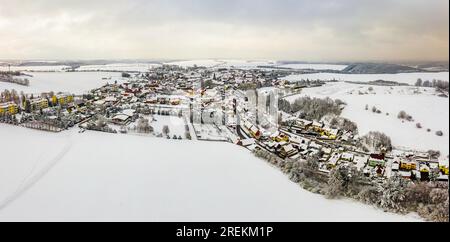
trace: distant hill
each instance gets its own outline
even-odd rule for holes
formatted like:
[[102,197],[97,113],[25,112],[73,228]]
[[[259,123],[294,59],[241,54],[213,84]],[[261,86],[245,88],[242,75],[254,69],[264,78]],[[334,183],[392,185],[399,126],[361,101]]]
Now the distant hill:
[[342,71],[343,73],[356,74],[394,74],[401,73],[422,72],[426,72],[428,71],[422,69],[395,64],[375,63],[359,63],[355,64],[351,64],[343,70]]
[[449,62],[430,62],[428,63],[422,63],[418,65],[417,64],[417,69],[418,68],[430,71],[439,71],[448,72],[449,70]]

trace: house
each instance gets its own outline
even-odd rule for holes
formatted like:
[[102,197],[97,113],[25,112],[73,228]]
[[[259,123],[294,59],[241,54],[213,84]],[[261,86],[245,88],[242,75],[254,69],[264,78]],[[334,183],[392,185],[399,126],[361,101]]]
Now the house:
[[414,175],[415,174],[411,171],[399,171],[398,175],[399,174],[402,178],[408,179],[411,179]]
[[122,114],[124,114],[131,117],[135,114],[136,111],[133,109],[126,109],[122,111]]
[[327,169],[332,169],[336,167],[339,160],[340,160],[341,156],[340,154],[335,152],[335,154],[334,152],[329,160],[328,159],[327,165]]
[[49,107],[48,102],[48,100],[44,98],[37,98],[30,100],[31,111],[32,110],[39,110],[44,109]]
[[57,103],[61,105],[65,105],[74,101],[74,99],[73,95],[65,93],[66,94],[62,93],[64,94],[58,94],[53,96],[52,99],[53,104],[55,104]]
[[428,157],[430,157],[428,153],[424,152],[417,152],[414,154],[414,158],[417,159],[426,160],[430,158]]
[[125,115],[127,114],[118,114],[114,116],[113,116],[111,120],[112,122],[113,123],[119,125],[124,125],[130,122],[131,120],[131,116]]
[[295,126],[297,126],[303,129],[306,129],[312,125],[313,123],[314,122],[303,119],[296,119],[295,122]]
[[252,145],[255,144],[255,140],[253,139],[243,139],[245,140],[240,140],[236,143],[239,145],[244,146],[242,147],[247,147]]
[[8,114],[13,115],[18,113],[18,105],[12,102],[8,102],[6,103],[0,103],[0,115],[4,114]]
[[252,137],[256,139],[260,139],[262,135],[261,131],[255,126],[248,121],[245,121],[244,124],[244,126],[248,131]]
[[309,146],[310,148],[320,150],[322,147],[323,146],[315,142],[311,142]]
[[261,133],[259,129],[257,128],[255,127],[257,126],[252,126],[250,130],[250,134],[256,139],[260,139],[261,137]]
[[435,172],[433,173],[438,173],[440,172],[439,167],[439,163],[436,161],[431,161],[427,164],[429,164],[430,171]]
[[385,160],[378,159],[372,158],[370,158],[369,161],[369,166],[373,167],[380,166],[384,166],[385,164]]
[[78,101],[75,103],[76,109],[77,107],[78,112],[83,112],[87,111],[86,103],[83,101]]
[[113,103],[117,102],[117,98],[113,96],[109,96],[105,98],[104,101],[108,103]]
[[314,121],[313,122],[311,126],[314,131],[318,132],[322,132],[323,130],[324,124],[320,122]]
[[439,161],[439,168],[440,172],[444,175],[447,175],[448,177],[449,173],[449,165],[448,160],[446,161],[441,161],[443,160]]
[[353,162],[355,155],[353,153],[345,152],[346,153],[342,153],[341,158],[341,160],[349,162]]
[[369,166],[373,167],[380,166],[384,167],[386,162],[385,159],[385,155],[383,154],[371,154],[369,158]]
[[352,132],[348,131],[350,132],[345,132],[340,136],[340,140],[345,142],[350,141],[353,137],[353,136]]
[[284,158],[289,157],[291,157],[297,154],[298,154],[298,150],[293,147],[292,144],[289,144],[282,146],[279,153],[280,157]]
[[417,164],[415,162],[411,161],[410,162],[406,161],[401,161],[400,164],[400,169],[403,170],[409,171],[414,170],[416,170],[417,166]]
[[397,157],[392,163],[391,168],[392,171],[399,171],[400,169],[400,161]]
[[367,164],[368,160],[368,156],[355,156],[353,162],[358,170],[360,170]]
[[289,138],[290,142],[298,145],[308,145],[310,141],[311,140],[298,136],[293,136]]
[[425,164],[421,164],[420,167],[421,181],[428,181],[430,177],[430,168]]
[[98,100],[93,103],[93,104],[98,107],[102,107],[101,106],[105,105],[106,101],[105,103],[105,100]]
[[420,172],[423,173],[429,173],[430,171],[430,170],[429,166],[425,164],[421,164],[420,167]]
[[158,102],[158,101],[157,97],[150,97],[146,99],[145,102],[145,103],[150,104],[157,104]]
[[288,136],[283,133],[277,132],[276,132],[270,136],[273,141],[278,142],[289,142],[289,140],[290,140]]
[[162,104],[165,105],[170,103],[170,97],[166,96],[158,96],[157,98],[157,102],[158,104]]
[[328,128],[327,129],[323,129],[323,131],[321,133],[322,136],[326,136],[327,138],[332,140],[336,140],[338,135],[339,130],[338,129],[334,129]]
[[174,98],[170,100],[170,104],[176,106],[176,105],[180,105],[181,104],[181,100],[178,98]]
[[322,152],[326,155],[331,155],[332,151],[332,149],[330,148],[324,147],[323,149],[322,147]]

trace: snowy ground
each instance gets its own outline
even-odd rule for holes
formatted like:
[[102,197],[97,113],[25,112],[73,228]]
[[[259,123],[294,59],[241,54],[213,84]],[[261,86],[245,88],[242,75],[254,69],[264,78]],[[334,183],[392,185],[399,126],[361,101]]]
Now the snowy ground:
[[286,64],[284,65],[279,65],[278,67],[290,68],[295,69],[303,69],[322,70],[336,70],[340,71],[345,69],[348,66],[346,65],[327,64]]
[[[121,83],[121,73],[93,72],[61,72],[39,73],[33,72],[35,73],[27,73],[34,77],[27,77],[30,81],[30,86],[23,86],[11,83],[0,82],[0,90],[9,89],[14,89],[18,91],[23,91],[26,93],[39,93],[52,91],[57,92],[68,92],[76,94],[82,94],[92,89],[100,87],[108,82],[111,83],[117,80]],[[103,78],[108,78],[108,80],[104,80]]]
[[256,158],[246,150],[232,144],[209,142],[179,141],[127,135],[115,135],[92,132],[80,134],[73,130],[58,134],[53,134],[0,124],[0,146],[4,152],[0,161],[0,221],[169,221],[415,221],[415,217],[389,214],[361,204],[343,200],[327,200],[321,196],[309,193],[290,181],[280,172],[263,161]]
[[167,62],[163,64],[173,65],[177,65],[181,67],[192,67],[196,65],[198,66],[211,68],[209,67],[215,67],[219,65],[223,64],[223,61],[217,60],[188,60],[184,61],[179,61]]
[[54,66],[48,65],[44,66],[10,66],[12,67],[4,66],[0,66],[0,71],[10,71],[8,70],[15,71],[28,71],[47,72],[57,72],[62,71],[66,68],[69,68],[69,66],[59,65]]
[[154,128],[154,132],[157,134],[159,133],[163,133],[163,128],[166,124],[169,128],[170,132],[170,136],[172,139],[173,135],[180,136],[185,139],[185,134],[186,132],[184,119],[179,117],[173,116],[167,116],[155,115],[153,116],[156,121],[151,122],[150,125]]
[[95,71],[99,70],[104,71],[122,71],[127,72],[125,71],[132,72],[147,72],[151,69],[162,65],[157,64],[141,63],[130,63],[132,64],[122,63],[124,64],[116,63],[118,64],[97,65],[90,65],[82,66],[77,69],[79,71]]
[[164,63],[166,64],[177,65],[183,67],[193,67],[194,65],[212,68],[210,67],[221,68],[231,68],[231,67],[243,69],[249,69],[256,68],[259,66],[271,66],[275,65],[275,61],[253,60],[231,60],[212,59],[208,60],[198,60],[180,61]]
[[[303,89],[301,94],[296,96],[292,96],[286,99],[293,101],[300,96],[307,96],[323,98],[328,97],[345,101],[348,104],[341,115],[357,123],[359,128],[360,134],[363,135],[371,131],[380,131],[385,133],[390,136],[395,146],[407,147],[415,149],[426,150],[433,149],[441,151],[445,158],[449,153],[449,99],[436,96],[433,88],[399,87],[392,87],[361,85],[340,82],[338,83],[329,83],[321,87]],[[402,123],[397,117],[398,113],[403,110],[413,117],[415,121]],[[437,130],[441,130],[445,133],[443,137],[439,137],[434,134]],[[382,111],[382,114],[376,114],[371,111],[373,106]],[[423,129],[416,129],[416,122],[422,123]],[[368,92],[368,95],[359,95],[360,90],[363,93]],[[368,91],[369,86],[373,88],[373,92]],[[369,107],[369,111],[365,110],[366,103]],[[427,127],[431,129],[431,133],[426,131]],[[420,91],[419,95],[414,91]],[[389,116],[385,115],[389,112]]]
[[326,73],[307,74],[297,75],[292,75],[285,78],[286,80],[294,82],[295,81],[310,79],[311,80],[336,80],[343,81],[362,82],[366,82],[379,80],[394,81],[402,83],[406,83],[411,85],[415,84],[418,78],[420,78],[424,81],[428,80],[432,81],[434,79],[446,81],[449,81],[449,72],[440,72],[438,73],[411,73],[389,74],[348,74]]
[[233,60],[212,59],[208,60],[198,60],[178,61],[165,63],[165,64],[178,65],[184,67],[193,67],[194,65],[206,67],[227,68],[231,68],[231,67],[243,69],[252,69],[257,68],[260,66],[265,66],[282,67],[296,69],[303,69],[326,70],[342,70],[346,68],[346,65],[323,64],[289,64],[281,65],[277,64],[277,61],[263,60]]

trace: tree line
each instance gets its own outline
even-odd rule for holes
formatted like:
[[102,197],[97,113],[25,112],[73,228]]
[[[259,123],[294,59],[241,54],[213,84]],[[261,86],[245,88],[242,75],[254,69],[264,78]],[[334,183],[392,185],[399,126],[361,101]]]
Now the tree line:
[[438,80],[434,79],[432,81],[426,80],[424,81],[420,78],[416,81],[415,86],[420,87],[433,87],[439,90],[444,90],[448,92],[449,90],[449,82],[447,81]]
[[282,159],[271,153],[262,149],[254,149],[254,155],[265,160],[283,171],[294,182],[298,184],[304,189],[319,194],[323,195],[330,199],[334,199],[345,197],[371,205],[382,209],[386,211],[404,214],[412,212],[416,212],[423,218],[429,221],[449,222],[449,206],[448,183],[424,182],[413,181],[405,179],[398,175],[393,176],[383,183],[377,183],[370,180],[370,178],[365,176],[362,171],[353,166],[345,164],[341,164],[334,169],[327,175],[318,171],[320,154],[310,157],[306,160],[302,160]]
[[294,102],[290,102],[285,99],[280,99],[278,105],[279,109],[284,112],[289,113],[299,113],[299,118],[310,120],[321,120],[324,116],[329,115],[335,115],[339,116],[342,111],[342,106],[346,104],[338,99],[334,100],[328,97],[323,99],[317,98],[312,98],[308,96],[296,99]]

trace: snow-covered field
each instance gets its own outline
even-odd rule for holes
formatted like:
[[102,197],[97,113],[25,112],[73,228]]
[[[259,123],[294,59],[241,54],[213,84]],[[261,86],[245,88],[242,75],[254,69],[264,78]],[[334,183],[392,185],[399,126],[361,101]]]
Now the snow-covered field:
[[164,64],[177,65],[183,67],[192,67],[195,65],[203,67],[216,68],[228,68],[232,67],[236,68],[247,69],[257,68],[259,66],[274,66],[276,62],[275,61],[253,60],[232,60],[211,59],[207,60],[197,60],[179,61],[169,62]]
[[285,79],[292,82],[309,79],[312,80],[318,80],[316,79],[325,80],[352,81],[353,82],[367,82],[379,80],[394,81],[407,84],[414,85],[419,77],[424,81],[428,80],[431,81],[434,79],[438,80],[449,81],[449,72],[429,73],[421,73],[411,73],[389,74],[348,74],[326,73],[306,74],[298,75],[294,75],[286,77]]
[[154,128],[154,132],[157,133],[163,133],[163,128],[166,124],[169,128],[170,132],[170,137],[173,137],[173,135],[180,136],[183,138],[185,137],[185,124],[184,119],[179,117],[173,116],[167,116],[155,115],[153,116],[155,120],[149,124]]
[[251,69],[256,68],[259,66],[274,66],[276,62],[277,61],[273,61],[255,60],[250,61],[244,60],[224,60],[225,63],[220,66],[221,67],[226,67],[230,68],[231,67],[243,69]]
[[77,94],[82,94],[92,89],[100,87],[108,82],[111,83],[116,80],[120,83],[122,80],[121,73],[94,72],[59,72],[39,73],[36,72],[32,73],[27,73],[34,77],[27,77],[30,81],[30,86],[23,86],[11,83],[0,82],[0,90],[9,89],[14,89],[18,91],[23,91],[26,93],[39,93],[52,91],[57,92],[69,92]]
[[0,66],[0,71],[10,71],[8,70],[15,71],[28,71],[35,72],[33,71],[40,72],[58,72],[62,71],[66,68],[69,68],[69,66],[57,65],[55,66],[47,65],[43,66],[10,66],[12,67],[4,66]]
[[[360,134],[363,135],[371,131],[380,131],[385,133],[390,136],[395,146],[424,150],[434,149],[442,152],[444,159],[449,153],[449,99],[436,96],[433,88],[399,87],[392,87],[361,85],[340,82],[336,83],[329,83],[321,87],[303,89],[300,95],[288,97],[288,100],[293,101],[300,96],[307,96],[323,98],[328,97],[345,101],[348,104],[341,115],[356,122],[359,128]],[[402,123],[397,117],[398,113],[403,110],[413,117],[415,121]],[[371,110],[373,106],[382,111],[382,114],[373,113]],[[444,137],[439,137],[434,133],[441,129],[444,133]],[[415,128],[419,121],[423,127],[422,129]],[[370,94],[364,95],[359,95],[360,90],[363,93],[367,92]],[[366,103],[369,107],[369,111],[365,110]],[[368,91],[368,87],[372,87],[374,91]],[[427,132],[428,127],[433,131]],[[389,112],[389,116],[385,115]],[[417,91],[421,93],[414,93]]]
[[322,70],[336,70],[340,71],[345,69],[348,66],[346,65],[327,64],[286,64],[284,65],[279,65],[278,67],[288,68],[297,69],[303,69]]
[[196,65],[197,66],[206,67],[210,68],[211,67],[216,67],[224,63],[222,62],[224,61],[216,60],[188,60],[184,61],[179,61],[167,62],[163,64],[173,65],[177,65],[181,67],[192,67]]
[[232,144],[209,142],[179,141],[127,135],[113,135],[94,132],[78,133],[74,130],[53,134],[0,124],[0,146],[3,152],[0,161],[0,221],[170,221],[415,221],[417,217],[389,214],[361,204],[343,200],[327,200],[321,196],[309,193],[290,181],[280,172],[263,161],[256,158],[248,151]]
[[148,72],[150,69],[161,66],[160,64],[140,63],[134,63],[130,64],[124,63],[123,64],[117,63],[118,64],[97,65],[90,65],[82,66],[77,69],[79,71],[122,71],[127,72],[125,71],[132,72]]
[[192,67],[195,65],[204,67],[227,68],[231,68],[231,67],[243,69],[252,69],[260,67],[258,66],[275,67],[280,67],[296,69],[302,69],[325,70],[342,70],[346,68],[346,65],[322,64],[278,64],[277,61],[265,60],[235,60],[217,59],[211,60],[197,60],[179,61],[169,62],[164,64],[177,65],[183,67]]

